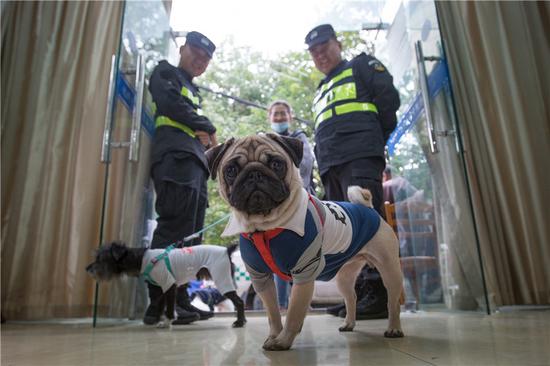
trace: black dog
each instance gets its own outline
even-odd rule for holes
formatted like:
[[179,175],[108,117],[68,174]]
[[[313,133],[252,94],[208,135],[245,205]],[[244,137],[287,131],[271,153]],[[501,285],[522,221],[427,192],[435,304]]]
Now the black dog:
[[146,281],[161,287],[166,305],[166,318],[170,321],[174,320],[176,287],[184,284],[199,277],[212,279],[220,292],[233,303],[237,312],[237,320],[233,323],[233,327],[243,327],[246,322],[243,301],[237,294],[233,276],[235,267],[231,260],[231,255],[238,245],[233,245],[227,248],[213,245],[200,245],[189,247],[167,249],[129,248],[121,242],[114,242],[103,246],[98,249],[95,261],[87,266],[86,271],[98,281],[109,280],[120,275],[138,276],[143,275]]

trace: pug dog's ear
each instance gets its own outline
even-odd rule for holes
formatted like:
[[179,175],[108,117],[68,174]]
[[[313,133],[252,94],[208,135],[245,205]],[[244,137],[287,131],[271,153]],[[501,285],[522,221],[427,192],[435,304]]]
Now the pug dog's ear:
[[208,164],[209,169],[213,180],[215,180],[218,167],[221,160],[223,156],[229,147],[235,142],[235,138],[231,138],[224,143],[223,143],[209,149],[205,152]]
[[303,157],[303,144],[301,140],[297,138],[289,137],[271,133],[267,133],[266,136],[270,138],[279,144],[289,155],[296,167],[299,167],[301,161]]

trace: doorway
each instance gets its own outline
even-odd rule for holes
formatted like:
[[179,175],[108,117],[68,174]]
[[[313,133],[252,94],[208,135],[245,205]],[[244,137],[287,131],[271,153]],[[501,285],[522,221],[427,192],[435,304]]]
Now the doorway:
[[[364,51],[372,53],[384,63],[394,77],[394,83],[402,95],[398,126],[388,141],[387,157],[392,169],[392,176],[404,178],[413,188],[404,196],[394,195],[398,233],[405,272],[406,308],[413,311],[435,309],[489,311],[481,261],[465,171],[459,127],[453,108],[452,87],[443,50],[434,2],[420,1],[399,2],[390,18],[376,22],[349,23],[360,14],[369,14],[373,7],[366,3],[350,2],[350,6],[338,5],[339,11],[315,20],[317,24],[328,22],[356,31],[365,41]],[[164,2],[159,0],[144,2],[126,2],[119,51],[113,60],[113,90],[105,129],[109,138],[106,143],[106,185],[102,219],[102,242],[120,238],[133,247],[147,245],[152,231],[154,194],[149,178],[149,151],[153,127],[152,101],[146,86],[149,75],[159,59],[167,59],[174,65],[177,60],[177,45]],[[142,282],[134,279],[123,279],[101,288],[97,302],[99,316],[140,318],[147,303],[145,287]],[[132,148],[133,156],[129,156],[130,142],[139,142],[139,149]],[[378,11],[385,9],[384,2],[376,2]],[[205,22],[204,33],[209,34]],[[251,67],[252,72],[262,69]]]

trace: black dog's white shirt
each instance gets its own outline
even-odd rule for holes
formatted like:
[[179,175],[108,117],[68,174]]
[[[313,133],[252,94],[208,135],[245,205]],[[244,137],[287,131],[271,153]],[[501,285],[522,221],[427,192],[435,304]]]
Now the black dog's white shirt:
[[[197,272],[202,268],[208,269],[217,288],[222,294],[237,290],[232,277],[230,261],[225,247],[212,245],[200,245],[198,246],[186,247],[173,249],[167,253],[170,264],[171,272],[164,260],[158,260],[148,274],[151,279],[165,292],[173,285],[182,285],[196,279]],[[165,252],[165,249],[150,249],[145,252],[142,263],[141,269],[142,275],[149,263]]]

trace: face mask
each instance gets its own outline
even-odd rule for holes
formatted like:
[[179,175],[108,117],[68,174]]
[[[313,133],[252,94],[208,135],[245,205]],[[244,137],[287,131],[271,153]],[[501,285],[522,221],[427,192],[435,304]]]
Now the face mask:
[[285,132],[289,127],[289,122],[273,123],[272,121],[271,126],[271,127],[275,132],[280,133]]

